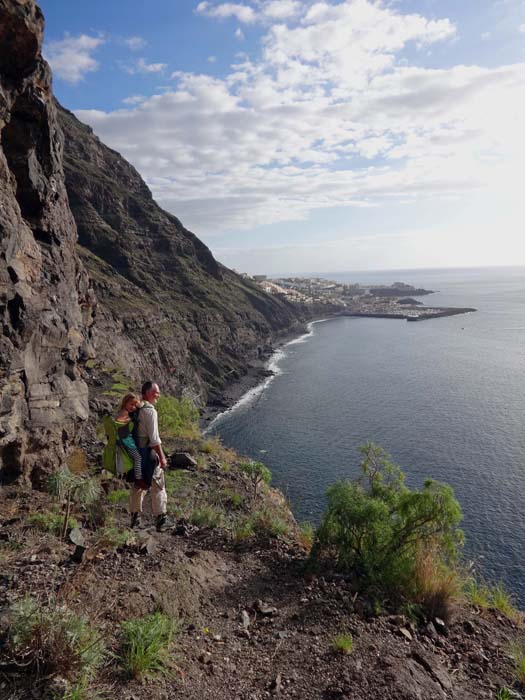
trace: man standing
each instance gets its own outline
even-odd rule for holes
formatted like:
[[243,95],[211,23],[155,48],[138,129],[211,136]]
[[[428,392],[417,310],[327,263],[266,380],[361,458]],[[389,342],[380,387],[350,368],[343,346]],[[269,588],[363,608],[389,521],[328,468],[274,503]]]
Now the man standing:
[[131,528],[140,528],[143,499],[148,490],[151,490],[151,497],[153,513],[156,517],[156,529],[160,532],[168,527],[166,512],[167,506],[167,497],[164,471],[167,465],[167,461],[162,448],[158,425],[158,416],[155,405],[160,395],[160,390],[156,383],[149,381],[143,384],[141,392],[143,403],[139,411],[138,424],[133,432],[142,460],[142,479],[136,480],[133,484],[130,496]]

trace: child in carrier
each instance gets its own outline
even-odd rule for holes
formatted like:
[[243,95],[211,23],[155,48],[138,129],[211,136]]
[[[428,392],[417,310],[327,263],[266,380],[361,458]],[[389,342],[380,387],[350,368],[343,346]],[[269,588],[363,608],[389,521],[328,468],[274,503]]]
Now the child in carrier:
[[140,407],[141,401],[137,394],[129,393],[122,399],[120,412],[114,421],[117,427],[118,442],[127,452],[133,460],[134,466],[133,472],[134,480],[138,481],[142,480],[142,467],[141,456],[134,439],[132,435],[133,427],[133,420],[131,415]]

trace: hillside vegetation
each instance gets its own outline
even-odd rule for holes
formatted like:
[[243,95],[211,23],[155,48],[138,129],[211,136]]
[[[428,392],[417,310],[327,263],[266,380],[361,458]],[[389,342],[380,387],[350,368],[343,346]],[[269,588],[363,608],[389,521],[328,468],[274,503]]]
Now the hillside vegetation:
[[[355,700],[518,697],[525,679],[520,670],[525,651],[520,615],[501,587],[491,587],[465,575],[458,566],[459,508],[448,487],[428,484],[420,491],[411,491],[403,484],[402,473],[373,444],[364,447],[362,482],[340,482],[330,490],[326,515],[318,530],[297,525],[283,496],[268,485],[271,475],[263,464],[241,457],[223,446],[217,438],[201,437],[186,402],[165,398],[161,413],[169,453],[187,455],[189,467],[166,472],[173,529],[160,535],[151,527],[136,531],[128,530],[128,487],[93,463],[52,479],[47,493],[10,489],[0,505],[0,599],[3,605],[0,685],[9,700],[31,697],[85,700],[122,696],[145,700],[212,697],[258,700],[274,695],[300,699],[351,698]],[[392,546],[402,536],[404,546]]]

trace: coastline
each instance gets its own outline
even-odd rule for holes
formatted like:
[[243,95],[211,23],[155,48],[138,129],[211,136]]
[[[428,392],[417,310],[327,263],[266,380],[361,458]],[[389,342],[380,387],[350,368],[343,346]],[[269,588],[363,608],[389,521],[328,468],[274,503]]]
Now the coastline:
[[[285,346],[311,334],[313,325],[333,318],[348,317],[390,318],[395,320],[418,321],[441,317],[476,312],[475,308],[455,308],[451,307],[441,308],[417,306],[418,315],[414,317],[407,313],[339,312],[312,319],[304,325],[288,331],[277,337],[269,352],[262,358],[252,360],[248,366],[246,374],[230,383],[226,384],[220,392],[219,397],[205,405],[199,423],[200,429],[205,433],[215,421],[220,416],[230,411],[244,399],[248,400],[252,396],[252,392],[260,393],[268,382],[272,380],[278,373],[271,366],[280,352]],[[424,313],[428,310],[434,313]]]
[[279,374],[271,366],[279,357],[284,347],[303,338],[311,335],[313,324],[337,317],[329,315],[313,319],[302,326],[289,331],[277,337],[270,352],[260,359],[252,361],[248,367],[247,373],[242,377],[226,385],[221,392],[221,405],[206,404],[200,419],[199,424],[203,434],[208,430],[218,417],[230,411],[244,399],[249,398],[253,392],[258,392],[264,390],[265,385]]

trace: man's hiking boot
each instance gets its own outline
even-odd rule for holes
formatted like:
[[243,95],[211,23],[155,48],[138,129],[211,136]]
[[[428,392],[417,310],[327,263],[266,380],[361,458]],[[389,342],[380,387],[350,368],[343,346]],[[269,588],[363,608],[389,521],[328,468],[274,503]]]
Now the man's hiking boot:
[[140,513],[132,513],[131,516],[131,521],[130,525],[131,529],[139,529],[143,526]]
[[169,528],[170,524],[169,522],[166,514],[162,514],[157,516],[156,521],[156,528],[157,532],[163,532],[167,530]]

